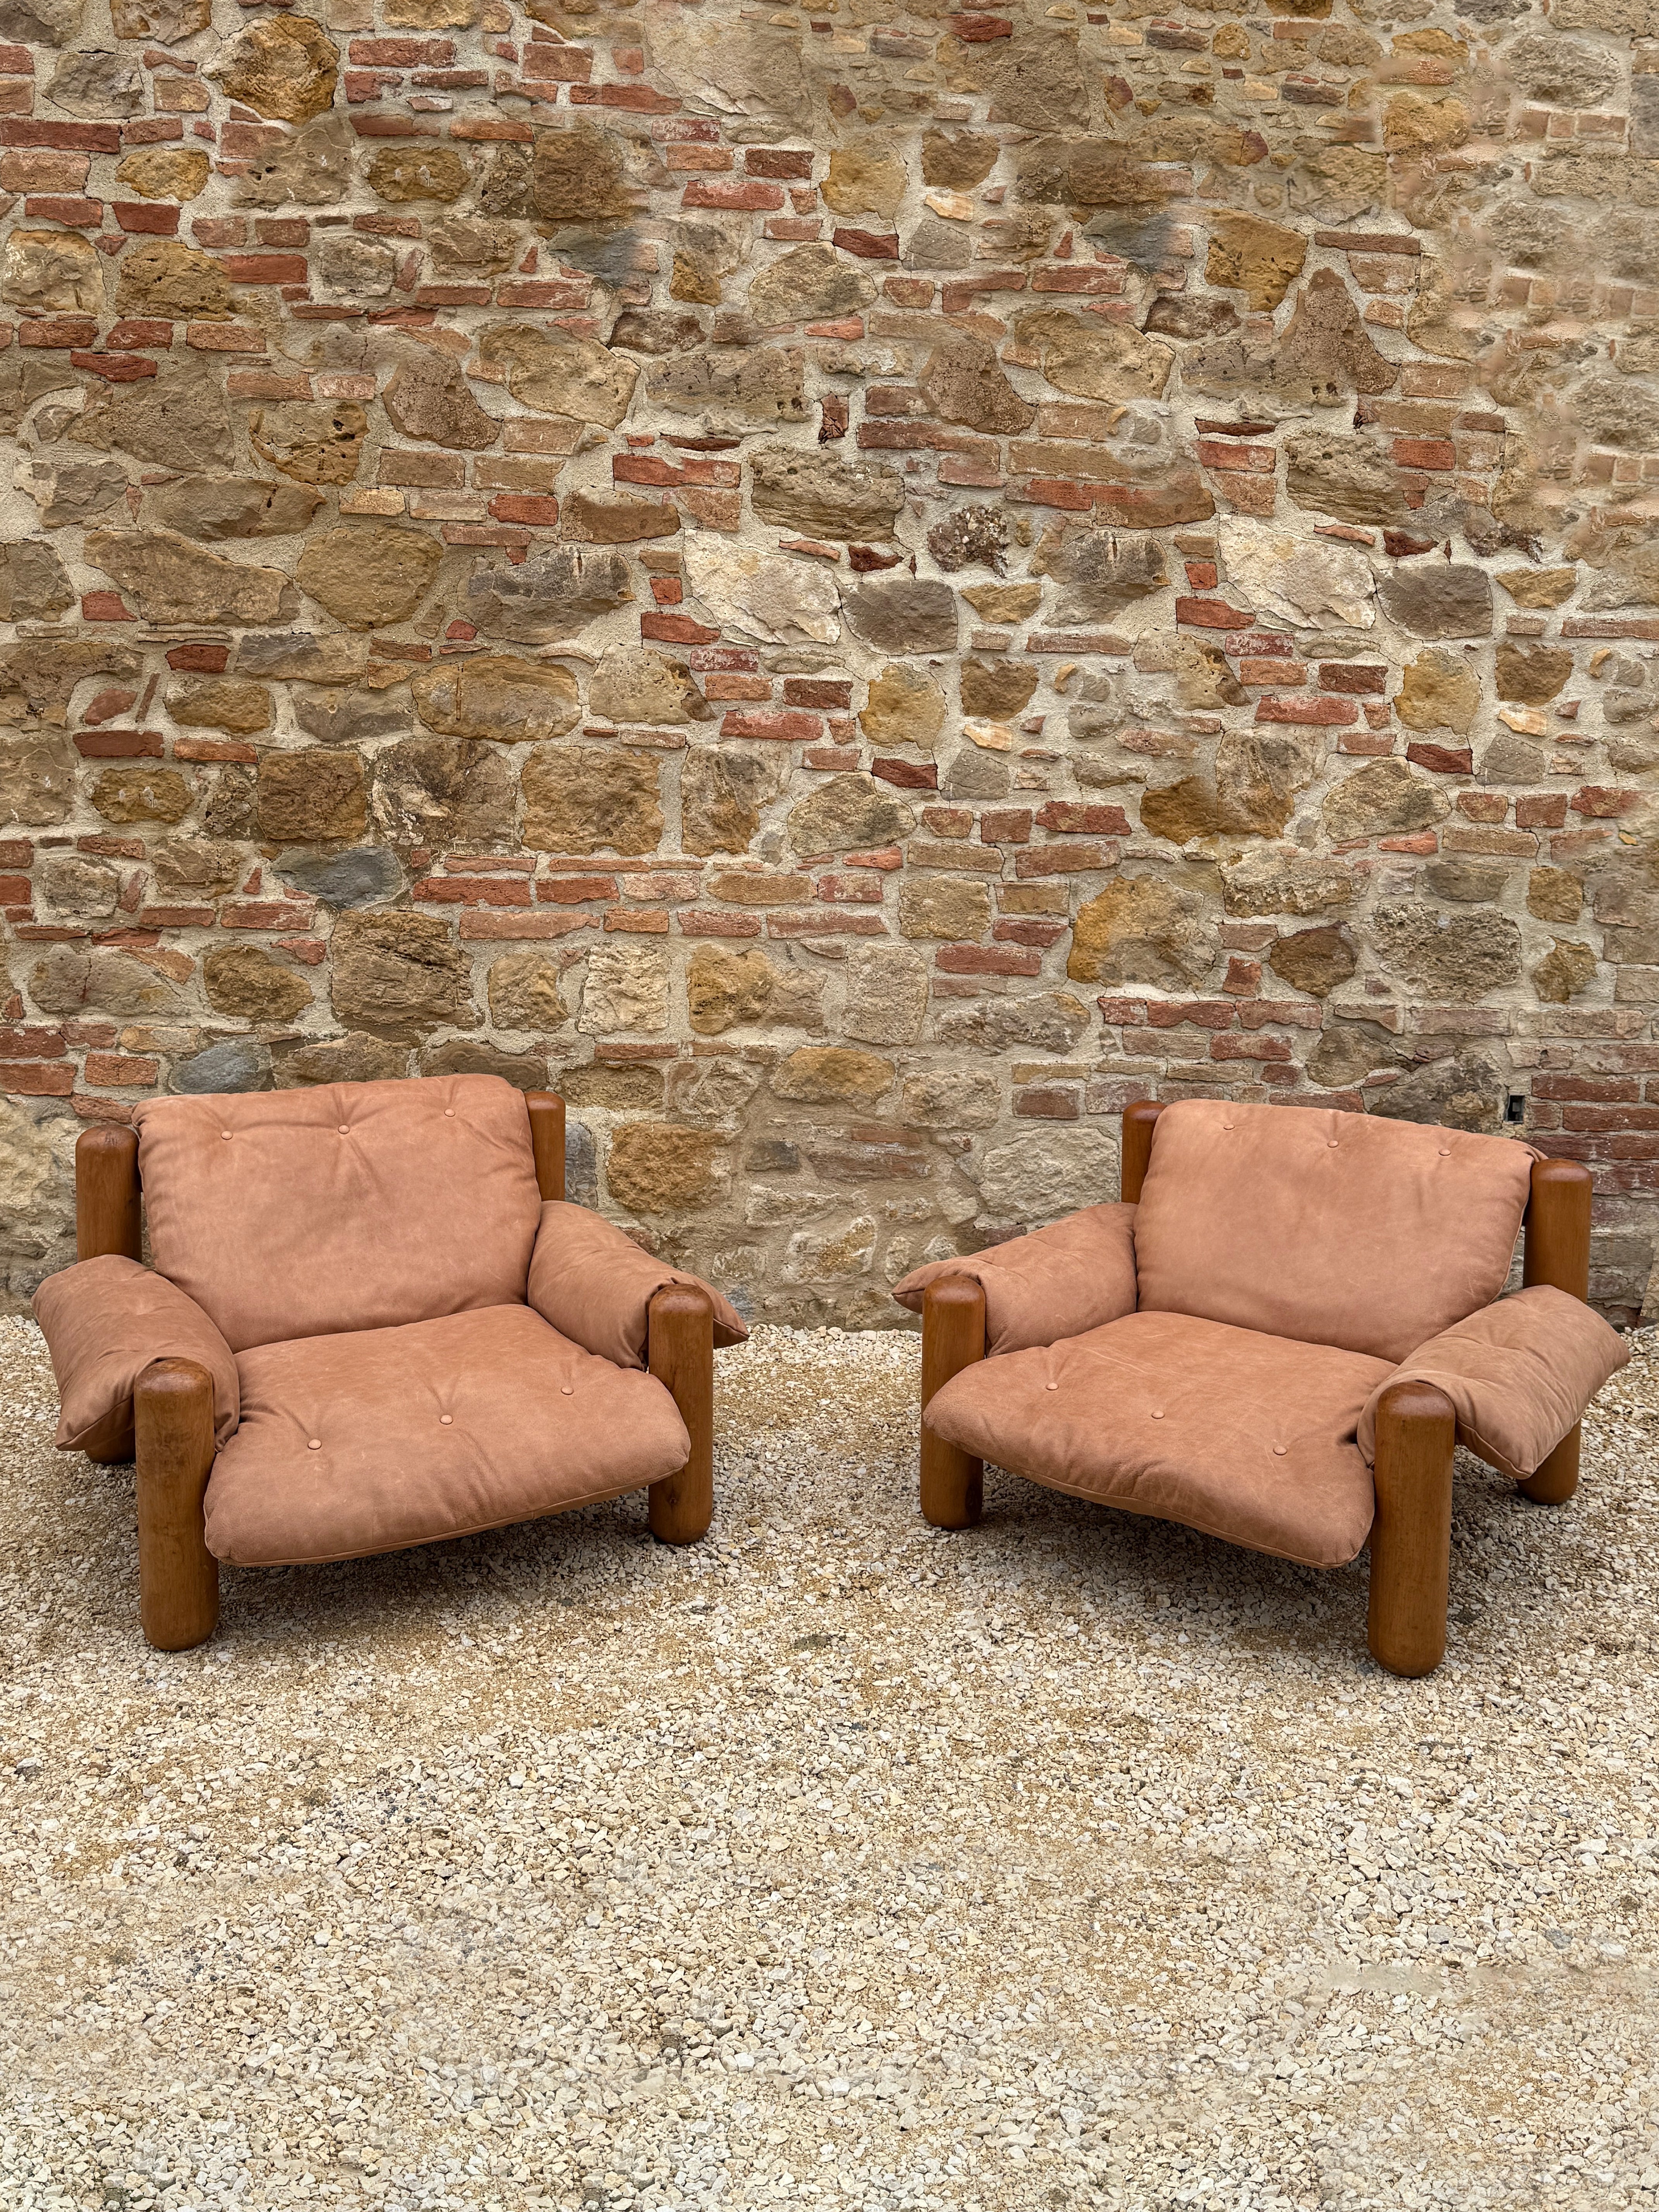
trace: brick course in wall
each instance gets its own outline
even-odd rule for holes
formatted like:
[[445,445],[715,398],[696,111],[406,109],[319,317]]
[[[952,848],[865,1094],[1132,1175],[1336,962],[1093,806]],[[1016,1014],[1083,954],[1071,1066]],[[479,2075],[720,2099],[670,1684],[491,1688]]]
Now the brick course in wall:
[[906,1269],[1115,1192],[1119,1115],[1134,1097],[1220,1094],[1504,1129],[1595,1170],[1595,1297],[1620,1320],[1650,1308],[1659,1188],[1659,15],[1624,0],[1282,3],[1171,16],[1139,2],[956,13],[546,0],[337,0],[314,15],[216,0],[0,0],[0,432],[10,443],[0,538],[0,1251],[12,1306],[71,1254],[74,1136],[149,1095],[482,1068],[570,1100],[573,1189],[775,1320],[892,1323],[887,1285]]

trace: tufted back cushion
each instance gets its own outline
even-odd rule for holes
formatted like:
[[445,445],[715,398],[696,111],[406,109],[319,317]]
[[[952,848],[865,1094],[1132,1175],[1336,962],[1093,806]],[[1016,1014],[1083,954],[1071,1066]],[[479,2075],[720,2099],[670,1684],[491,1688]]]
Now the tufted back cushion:
[[154,1266],[207,1311],[234,1352],[274,1341],[395,1326],[471,1310],[523,1303],[540,1206],[526,1101],[498,1077],[462,1076],[148,1101],[136,1110],[139,1161]]
[[1170,1105],[1158,1119],[1134,1230],[1139,1310],[1176,1312],[1396,1361],[1499,1296],[1531,1189],[1532,1148],[1508,1139],[1335,1111],[1192,1100]]

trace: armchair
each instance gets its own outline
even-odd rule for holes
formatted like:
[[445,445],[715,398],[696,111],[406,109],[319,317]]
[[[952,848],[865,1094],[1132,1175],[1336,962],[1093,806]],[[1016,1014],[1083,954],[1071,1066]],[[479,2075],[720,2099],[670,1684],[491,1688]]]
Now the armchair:
[[[136,1457],[142,1627],[153,1646],[176,1650],[202,1643],[217,1625],[219,1565],[298,1565],[372,1555],[542,1516],[648,1486],[650,1528],[665,1542],[693,1542],[707,1530],[713,1510],[713,1349],[748,1334],[727,1300],[698,1279],[653,1260],[611,1223],[563,1200],[564,1102],[481,1075],[148,1101],[128,1127],[105,1124],[76,1144],[77,1264],[43,1281],[33,1301],[60,1389],[59,1445],[105,1462]],[[141,1227],[147,1216],[153,1266],[141,1265]]]
[[[1542,1504],[1563,1504],[1577,1488],[1581,1413],[1629,1353],[1619,1335],[1587,1306],[1591,1187],[1587,1170],[1504,1139],[1320,1109],[1192,1101],[1131,1105],[1123,1116],[1121,1199],[969,1257],[930,1263],[898,1283],[894,1296],[923,1317],[921,1505],[934,1526],[963,1529],[981,1518],[984,1458],[1060,1491],[1182,1524],[1309,1565],[1336,1567],[1370,1546],[1368,1645],[1381,1665],[1402,1676],[1431,1673],[1445,1651],[1454,1443],[1462,1443]],[[1500,1297],[1524,1223],[1523,1288]]]

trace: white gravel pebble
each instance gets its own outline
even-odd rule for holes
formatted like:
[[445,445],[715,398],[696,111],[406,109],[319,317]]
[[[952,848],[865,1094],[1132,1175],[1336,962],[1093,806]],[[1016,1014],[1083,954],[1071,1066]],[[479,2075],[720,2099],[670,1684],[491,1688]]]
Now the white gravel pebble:
[[222,1629],[197,1653],[155,1655],[137,1635],[131,1474],[51,1452],[56,1395],[33,1324],[0,1320],[0,2206],[59,2207],[629,2208],[786,2206],[860,2212],[1451,2206],[1659,2209],[1656,1680],[1659,1344],[1647,1335],[1589,1425],[1584,1492],[1564,1511],[1534,1509],[1474,1462],[1459,1463],[1450,1658],[1427,1683],[1389,1679],[1364,1653],[1364,1565],[1322,1575],[991,1476],[985,1526],[954,1538],[927,1530],[915,1511],[916,1338],[766,1329],[719,1362],[718,1516],[707,1543],[679,1553],[651,1543],[641,1498],[446,1547],[321,1570],[225,1574]]

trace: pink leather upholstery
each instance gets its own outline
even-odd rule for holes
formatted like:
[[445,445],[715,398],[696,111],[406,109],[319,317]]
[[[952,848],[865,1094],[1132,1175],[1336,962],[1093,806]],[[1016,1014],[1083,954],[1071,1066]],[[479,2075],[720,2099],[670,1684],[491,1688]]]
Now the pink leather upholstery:
[[1085,1209],[1049,1226],[970,1255],[927,1263],[907,1274],[894,1288],[893,1297],[912,1312],[921,1313],[927,1285],[949,1275],[969,1276],[985,1290],[987,1352],[1001,1354],[1079,1334],[1134,1310],[1136,1303],[1134,1206],[1103,1205]]

